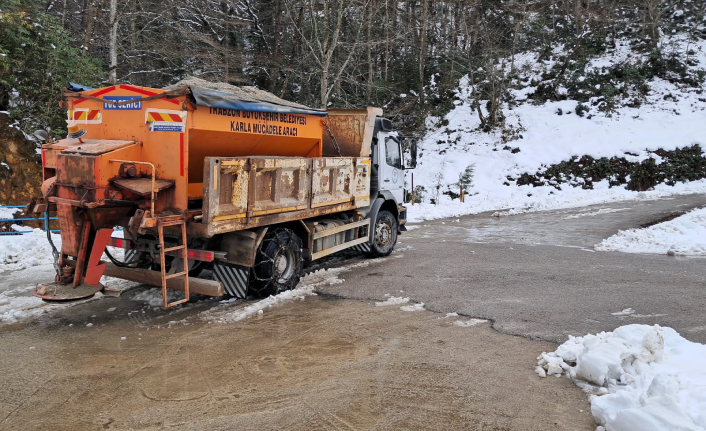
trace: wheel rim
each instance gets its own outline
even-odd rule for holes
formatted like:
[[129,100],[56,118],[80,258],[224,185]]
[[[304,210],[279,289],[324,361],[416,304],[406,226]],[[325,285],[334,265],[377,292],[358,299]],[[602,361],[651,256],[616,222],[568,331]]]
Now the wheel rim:
[[292,276],[295,270],[295,258],[293,250],[289,249],[284,249],[279,251],[273,260],[274,274],[278,282],[282,284],[286,283]]
[[375,240],[378,246],[382,248],[386,248],[392,240],[393,235],[391,223],[387,219],[382,219],[378,221],[375,230]]

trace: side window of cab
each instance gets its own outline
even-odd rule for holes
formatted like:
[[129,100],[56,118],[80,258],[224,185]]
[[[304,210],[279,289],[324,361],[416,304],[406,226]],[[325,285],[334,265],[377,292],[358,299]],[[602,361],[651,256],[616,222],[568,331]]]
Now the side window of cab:
[[385,145],[386,163],[390,166],[398,169],[402,169],[402,163],[401,158],[400,145],[398,141],[391,137],[385,138]]

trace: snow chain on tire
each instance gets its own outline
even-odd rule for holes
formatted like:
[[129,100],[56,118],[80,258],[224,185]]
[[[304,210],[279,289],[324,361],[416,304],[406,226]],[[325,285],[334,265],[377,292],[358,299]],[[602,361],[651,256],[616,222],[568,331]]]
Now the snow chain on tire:
[[295,288],[299,281],[302,269],[302,247],[301,240],[289,229],[277,229],[267,234],[258,249],[254,267],[252,268],[250,286],[252,292],[258,296],[265,297]]

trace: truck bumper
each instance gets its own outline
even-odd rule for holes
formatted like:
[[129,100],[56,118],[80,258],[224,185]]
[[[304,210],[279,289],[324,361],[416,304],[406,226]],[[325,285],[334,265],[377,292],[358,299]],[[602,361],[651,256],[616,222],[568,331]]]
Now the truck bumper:
[[406,207],[402,205],[398,205],[398,233],[404,232],[407,231],[405,225],[407,221],[407,207]]

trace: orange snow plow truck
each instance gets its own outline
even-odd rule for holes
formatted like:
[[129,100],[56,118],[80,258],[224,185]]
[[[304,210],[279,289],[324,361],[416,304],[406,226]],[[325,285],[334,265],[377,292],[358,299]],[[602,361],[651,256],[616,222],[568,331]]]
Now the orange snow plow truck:
[[[35,135],[45,139],[41,152],[44,176],[43,197],[31,206],[36,215],[57,212],[61,237],[60,248],[53,245],[56,280],[38,286],[34,294],[47,300],[80,299],[111,288],[101,285],[102,275],[161,286],[165,308],[188,301],[190,293],[245,298],[248,294],[265,296],[296,287],[305,263],[351,247],[378,256],[390,255],[406,221],[406,209],[403,205],[404,170],[416,166],[416,142],[409,139],[410,167],[403,166],[403,136],[394,131],[380,109],[320,111],[290,102],[253,87],[235,87],[191,78],[164,90],[122,84],[96,90],[70,83],[65,92],[69,134],[56,142],[39,130]],[[168,301],[167,288],[183,291],[178,300]]]

